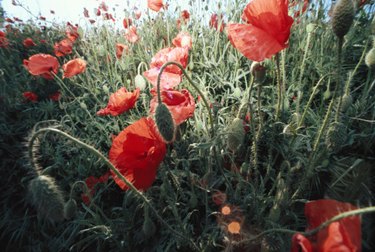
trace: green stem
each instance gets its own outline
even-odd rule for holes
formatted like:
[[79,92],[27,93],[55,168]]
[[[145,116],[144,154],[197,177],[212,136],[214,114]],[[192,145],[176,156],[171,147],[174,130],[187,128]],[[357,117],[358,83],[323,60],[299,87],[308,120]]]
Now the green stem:
[[[29,142],[29,150],[33,143],[35,139],[36,139],[38,135],[47,133],[52,132],[67,138],[90,152],[96,156],[104,162],[111,170],[111,171],[123,181],[129,189],[133,191],[137,196],[141,198],[146,205],[153,211],[155,215],[159,220],[162,223],[175,235],[184,239],[187,239],[197,251],[200,251],[198,247],[193,241],[182,235],[175,230],[159,215],[157,211],[143,193],[138,190],[131,182],[127,180],[109,160],[100,152],[93,147],[58,129],[52,128],[44,128],[35,132],[32,136]],[[35,169],[35,166],[32,167]]]
[[339,100],[336,112],[335,118],[335,122],[338,122],[341,108],[343,92],[344,86],[342,85],[341,76],[341,64],[343,39],[341,36],[338,41],[338,54],[337,60],[338,58],[337,74],[337,78],[336,89],[338,93],[339,97]]
[[160,69],[157,80],[157,89],[158,101],[159,105],[161,103],[160,84],[161,80],[161,76],[166,67],[170,65],[176,65],[183,73],[189,82],[199,94],[201,97],[208,112],[210,124],[211,126],[211,137],[215,136],[214,135],[214,128],[213,117],[211,112],[210,107],[204,95],[195,83],[194,83],[185,70],[182,65],[176,62],[168,62],[164,64]]
[[283,85],[281,81],[280,70],[280,65],[279,54],[278,52],[275,56],[276,62],[276,66],[277,84],[278,89],[277,98],[278,98],[277,101],[276,116],[276,120],[274,121],[278,121],[280,117],[280,113],[282,100],[282,87]]

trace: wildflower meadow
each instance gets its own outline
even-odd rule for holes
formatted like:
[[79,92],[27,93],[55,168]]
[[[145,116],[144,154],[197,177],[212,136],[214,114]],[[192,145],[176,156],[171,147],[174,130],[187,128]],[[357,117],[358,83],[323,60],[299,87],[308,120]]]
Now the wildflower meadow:
[[[0,9],[0,128],[1,188],[0,233],[1,251],[144,251],[235,251],[348,252],[375,251],[375,38],[375,0],[233,0],[229,1],[191,0],[187,9],[174,0],[147,0],[147,10],[130,5],[118,16],[109,0],[82,9],[82,22],[57,22],[44,16],[30,14],[30,20],[23,20]],[[22,0],[12,0],[13,7],[28,10]]]

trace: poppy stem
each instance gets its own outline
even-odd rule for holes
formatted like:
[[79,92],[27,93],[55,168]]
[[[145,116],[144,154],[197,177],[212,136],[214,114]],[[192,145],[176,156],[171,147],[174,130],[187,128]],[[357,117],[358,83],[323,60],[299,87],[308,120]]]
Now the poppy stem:
[[276,113],[276,121],[278,121],[280,117],[280,113],[282,101],[282,87],[283,85],[281,80],[280,67],[280,63],[279,54],[278,52],[275,56],[276,64],[276,75],[277,81],[278,93],[277,98],[278,98],[277,102]]
[[342,85],[341,77],[342,59],[342,53],[343,39],[341,36],[338,41],[338,52],[337,56],[338,61],[337,72],[337,81],[336,86],[335,93],[337,92],[339,96],[339,101],[337,107],[335,118],[335,122],[338,122],[341,108],[343,93],[344,85]]
[[[47,133],[52,132],[69,139],[80,146],[89,151],[103,161],[111,170],[117,176],[126,184],[128,188],[132,190],[137,196],[141,198],[146,205],[153,211],[158,220],[166,226],[173,234],[190,242],[194,249],[199,250],[198,246],[194,242],[178,232],[174,229],[161,217],[156,209],[152,205],[149,199],[121,174],[118,170],[103,154],[93,147],[66,133],[58,129],[54,128],[42,128],[35,132],[32,136],[29,142],[29,147],[33,145],[33,143],[38,136],[38,135]],[[32,167],[35,169],[35,166]]]
[[158,103],[161,104],[162,102],[161,97],[160,84],[161,80],[161,76],[165,68],[170,65],[176,65],[183,73],[189,82],[199,94],[203,101],[205,106],[207,109],[209,117],[209,119],[211,127],[211,137],[215,136],[214,135],[214,130],[213,117],[208,103],[207,100],[202,92],[189,76],[181,64],[174,62],[171,61],[164,64],[160,69],[157,80],[157,89]]

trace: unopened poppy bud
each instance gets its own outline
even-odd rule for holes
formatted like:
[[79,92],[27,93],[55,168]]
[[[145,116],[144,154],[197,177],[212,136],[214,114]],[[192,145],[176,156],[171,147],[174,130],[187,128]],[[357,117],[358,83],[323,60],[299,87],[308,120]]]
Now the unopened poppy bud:
[[306,27],[306,29],[307,33],[311,33],[316,29],[317,25],[313,23],[309,23]]
[[109,94],[109,89],[107,85],[103,85],[103,91],[107,94]]
[[342,38],[346,35],[353,21],[355,13],[355,10],[354,5],[352,0],[339,0],[335,5],[332,16],[332,26],[333,30],[337,37]]
[[73,218],[76,214],[77,208],[77,204],[75,200],[74,199],[70,199],[65,203],[64,208],[64,218],[68,220]]
[[155,122],[160,134],[166,143],[170,143],[174,140],[175,132],[175,127],[173,118],[171,113],[167,107],[164,103],[159,103],[156,108],[155,113]]
[[259,62],[253,61],[251,65],[250,70],[251,73],[254,77],[255,82],[259,83],[263,83],[264,79],[265,81],[266,68]]
[[239,118],[235,118],[228,128],[228,134],[227,145],[230,150],[234,152],[241,145],[243,141],[245,136],[245,132],[243,122],[243,120]]
[[146,237],[147,238],[148,238],[152,237],[155,233],[156,229],[155,225],[148,215],[146,215],[143,223],[142,230]]
[[366,65],[371,69],[375,69],[375,47],[373,48],[366,54],[365,61]]
[[342,112],[346,112],[348,108],[352,105],[353,101],[353,99],[351,95],[349,94],[344,94],[342,97],[342,101],[340,111]]
[[39,217],[41,217],[53,222],[60,221],[64,219],[64,202],[63,195],[56,184],[55,180],[51,177],[43,175],[40,175],[30,181],[28,186],[29,192],[28,199],[32,205],[36,208]]
[[142,75],[138,74],[135,78],[135,87],[140,89],[141,91],[145,89],[146,87],[146,82]]
[[327,132],[327,135],[325,141],[327,147],[329,151],[336,152],[338,152],[346,142],[346,135],[347,137],[346,127],[343,123],[339,122],[335,122],[333,123],[332,123]]
[[80,105],[81,108],[85,110],[87,110],[87,105],[83,102],[81,102]]

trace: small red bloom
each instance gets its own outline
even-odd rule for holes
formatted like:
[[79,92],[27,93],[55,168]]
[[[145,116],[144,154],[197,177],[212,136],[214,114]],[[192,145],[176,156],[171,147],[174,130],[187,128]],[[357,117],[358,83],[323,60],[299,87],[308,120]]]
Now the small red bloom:
[[251,60],[261,62],[266,58],[270,58],[275,54],[288,46],[287,43],[290,33],[290,29],[293,23],[293,19],[288,14],[288,0],[252,0],[245,8],[243,12],[242,19],[248,24],[228,24],[227,27],[228,37],[233,46],[239,50],[244,56]]
[[134,11],[134,15],[135,19],[138,19],[136,20],[140,19],[142,12],[141,11],[137,9],[137,10]]
[[123,21],[123,25],[126,30],[132,23],[132,19],[130,18],[124,18]]
[[128,28],[125,33],[125,37],[130,43],[134,43],[138,42],[139,38],[138,34],[137,33],[137,28],[135,26],[131,26],[130,28],[129,26],[129,30]]
[[[156,87],[157,83],[157,77],[160,71],[161,66],[167,62],[172,61],[179,63],[185,68],[187,66],[188,56],[188,48],[176,47],[178,48],[165,48],[159,51],[152,59],[150,65],[150,70],[143,72],[144,77],[148,80]],[[173,65],[169,65],[169,66],[165,68],[162,74],[161,79],[161,89],[168,89],[173,88],[179,84],[182,80],[182,72],[177,66]]]
[[64,70],[63,77],[64,78],[69,78],[76,75],[81,73],[85,71],[86,70],[86,66],[87,62],[82,59],[78,58],[69,61],[65,64],[62,66],[63,72]]
[[158,12],[163,6],[163,1],[161,0],[148,0],[148,8],[149,8],[154,11]]
[[226,201],[227,199],[227,195],[224,193],[220,191],[215,191],[212,195],[212,199],[214,203],[218,206],[219,206],[223,205]]
[[23,97],[27,100],[32,102],[36,102],[38,101],[38,97],[34,92],[28,91],[23,93]]
[[93,24],[96,22],[94,19],[89,19],[89,21],[92,25]]
[[[189,118],[193,116],[195,109],[195,103],[194,99],[187,89],[182,89],[181,91],[173,90],[165,90],[161,91],[161,100],[167,107],[171,113],[175,123],[177,125],[181,124]],[[150,114],[154,114],[158,103],[157,97],[157,93],[155,89],[151,89],[151,93],[153,97],[150,103]]]
[[68,22],[67,25],[66,31],[66,35],[72,42],[76,41],[79,37],[78,28],[77,26],[74,26]]
[[[300,251],[305,252],[321,251],[323,252],[344,251],[357,252],[361,251],[361,221],[359,216],[351,216],[332,223],[327,227],[320,230],[317,234],[312,236],[308,239],[301,234],[295,234],[292,239],[292,252],[296,252]],[[305,204],[305,215],[309,224],[307,231],[315,228],[329,219],[343,212],[358,209],[357,207],[348,203],[345,203],[329,199],[323,199],[309,202]]]
[[[157,169],[164,158],[166,153],[166,145],[155,130],[156,126],[154,121],[150,118],[143,117],[124,129],[113,141],[112,146],[109,152],[109,159],[114,166],[118,169],[120,173],[132,183],[138,190],[146,190],[151,186],[156,176]],[[120,188],[124,190],[128,190],[128,186],[115,174],[111,171],[113,178]]]
[[116,58],[119,59],[121,58],[124,51],[124,49],[126,53],[128,53],[129,47],[126,45],[119,43],[117,43],[116,46]]
[[47,54],[36,54],[32,56],[27,60],[24,60],[23,63],[27,70],[33,75],[40,75],[45,78],[48,79],[53,79],[53,75],[51,73],[57,74],[59,63],[57,59],[51,55]]
[[99,6],[99,9],[102,9],[104,11],[108,11],[108,7],[104,1],[102,1]]
[[39,19],[43,21],[47,20],[46,19],[44,16],[40,16]]
[[87,193],[82,193],[81,196],[83,202],[87,205],[89,204],[91,199],[94,195],[96,190],[95,187],[97,184],[101,183],[105,183],[108,181],[110,174],[109,170],[108,172],[105,173],[105,174],[98,178],[93,176],[91,176],[85,179],[85,181],[88,191]]
[[72,49],[73,43],[70,39],[63,39],[63,40],[59,42],[54,44],[54,52],[57,57],[59,57],[67,55],[72,53]]
[[10,18],[5,18],[5,21],[9,23],[15,23],[13,22],[15,21]]
[[23,20],[19,18],[15,17],[14,16],[14,21],[21,22],[23,22]]
[[51,100],[56,101],[57,101],[61,98],[61,94],[60,91],[58,91],[48,96]]
[[97,115],[102,116],[108,115],[117,116],[133,108],[140,95],[140,89],[138,88],[136,89],[132,92],[128,92],[124,86],[110,96],[108,103],[106,108],[102,109],[97,112]]
[[183,10],[181,13],[181,17],[186,23],[188,21],[190,17],[190,13],[186,10]]
[[5,48],[9,45],[9,42],[7,38],[6,39],[6,34],[2,31],[0,31],[0,47]]
[[222,32],[223,31],[225,27],[225,23],[223,21],[223,15],[221,14],[219,18],[218,15],[214,13],[215,14],[212,14],[210,19],[209,24],[210,27],[215,29],[220,32]]
[[187,47],[189,49],[193,48],[192,47],[192,39],[188,32],[181,31],[172,41],[172,44],[177,47]]

